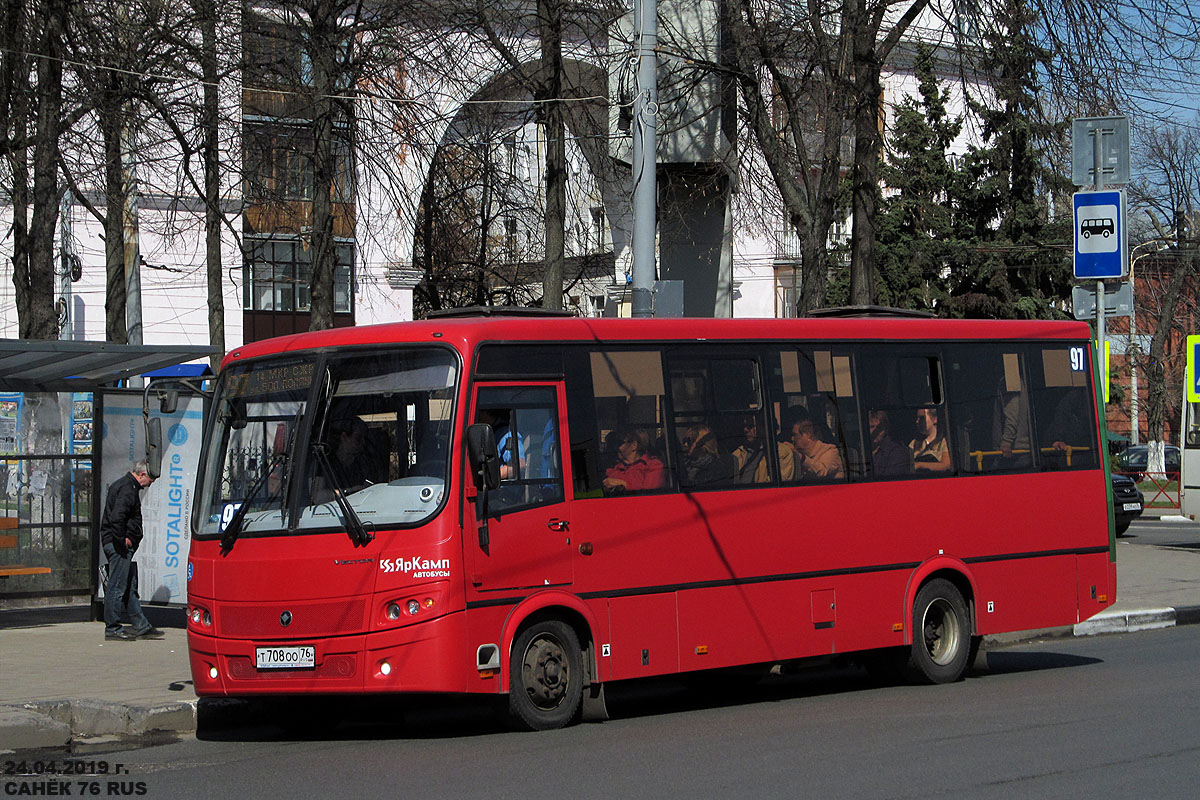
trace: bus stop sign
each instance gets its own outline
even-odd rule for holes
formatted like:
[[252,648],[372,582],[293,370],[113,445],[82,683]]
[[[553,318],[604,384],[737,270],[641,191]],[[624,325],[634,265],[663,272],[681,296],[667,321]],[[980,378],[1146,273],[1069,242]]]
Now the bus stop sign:
[[1074,215],[1074,274],[1077,279],[1100,280],[1122,278],[1127,274],[1126,267],[1125,195],[1124,190],[1078,192],[1073,195]]

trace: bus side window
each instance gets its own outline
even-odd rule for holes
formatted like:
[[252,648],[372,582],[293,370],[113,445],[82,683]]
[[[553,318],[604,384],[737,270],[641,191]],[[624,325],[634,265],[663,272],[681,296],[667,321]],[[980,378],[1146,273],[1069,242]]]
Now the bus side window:
[[595,440],[600,445],[594,449],[594,468],[600,483],[599,492],[592,486],[586,496],[616,496],[634,493],[661,491],[671,486],[664,448],[664,383],[661,351],[594,351],[589,354],[596,429]]
[[1033,467],[1035,456],[1030,427],[1028,379],[1023,349],[1008,345],[986,344],[954,344],[948,346],[948,392],[950,399],[951,430],[960,449],[960,466],[968,472],[983,473],[1025,470]]
[[559,437],[556,394],[552,387],[480,387],[476,407],[476,422],[489,424],[493,429],[500,457],[501,485],[489,498],[488,516],[497,516],[511,511],[559,502],[564,498],[561,466],[558,454]]
[[1098,446],[1096,440],[1095,410],[1092,403],[1088,369],[1090,358],[1083,344],[1063,347],[1034,347],[1031,356],[1030,378],[1032,385],[1030,397],[1041,465],[1046,469],[1095,468],[1098,464]]
[[737,483],[769,483],[778,475],[777,460],[764,447],[768,428],[757,361],[749,358],[733,356],[698,357],[681,348],[680,352],[671,354],[670,365],[672,414],[676,440],[674,453],[680,485],[689,490],[724,487]]
[[[811,350],[784,349],[769,357],[768,364],[778,364],[773,377],[772,397],[780,424],[779,440],[792,450],[793,469],[790,476],[784,468],[783,482],[844,481],[851,474],[861,474],[863,455],[857,415],[857,395],[850,355],[837,354],[833,349],[817,347]],[[779,459],[784,462],[782,451]]]

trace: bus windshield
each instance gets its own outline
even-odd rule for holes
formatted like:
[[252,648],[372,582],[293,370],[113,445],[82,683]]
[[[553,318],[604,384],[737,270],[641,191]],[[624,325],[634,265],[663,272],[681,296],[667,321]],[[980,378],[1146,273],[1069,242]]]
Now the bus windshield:
[[222,374],[214,400],[214,421],[200,485],[196,536],[220,536],[232,522],[235,535],[258,535],[319,528],[366,527],[372,534],[379,529],[411,526],[426,521],[441,507],[446,483],[457,365],[454,353],[438,347],[356,351],[329,357],[287,357],[234,365]]

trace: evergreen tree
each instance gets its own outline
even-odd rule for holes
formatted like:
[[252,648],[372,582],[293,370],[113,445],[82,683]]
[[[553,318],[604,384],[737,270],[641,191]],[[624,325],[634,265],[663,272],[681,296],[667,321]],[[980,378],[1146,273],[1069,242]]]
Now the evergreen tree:
[[919,82],[920,99],[907,98],[897,107],[894,131],[890,141],[890,156],[880,171],[886,190],[876,223],[879,302],[893,307],[933,310],[947,297],[945,273],[948,255],[955,250],[953,220],[947,204],[949,187],[955,182],[955,171],[948,150],[962,128],[961,117],[951,117],[946,109],[950,94],[938,88],[935,53],[929,46],[919,44],[914,60],[914,70]]
[[1071,270],[1069,254],[1060,244],[1071,240],[1068,215],[1056,223],[1050,216],[1050,202],[1069,193],[1066,180],[1054,172],[1043,156],[1064,133],[1063,126],[1044,122],[1039,103],[1039,72],[1050,56],[1036,46],[1030,35],[1034,19],[1024,0],[1004,0],[997,9],[1000,33],[990,35],[983,67],[992,77],[993,102],[972,101],[972,109],[982,122],[984,145],[970,149],[957,180],[951,184],[957,238],[974,243],[951,270],[945,314],[964,317],[1059,318],[1070,290]]

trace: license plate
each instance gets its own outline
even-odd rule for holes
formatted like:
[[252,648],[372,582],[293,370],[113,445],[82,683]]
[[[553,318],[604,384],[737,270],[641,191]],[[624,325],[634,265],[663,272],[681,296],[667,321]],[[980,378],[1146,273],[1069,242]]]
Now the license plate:
[[288,646],[286,647],[262,647],[256,648],[256,668],[261,669],[288,669],[315,668],[315,646]]
[[1125,503],[1123,507],[1123,511],[1137,511],[1142,509],[1142,505],[1139,503]]

